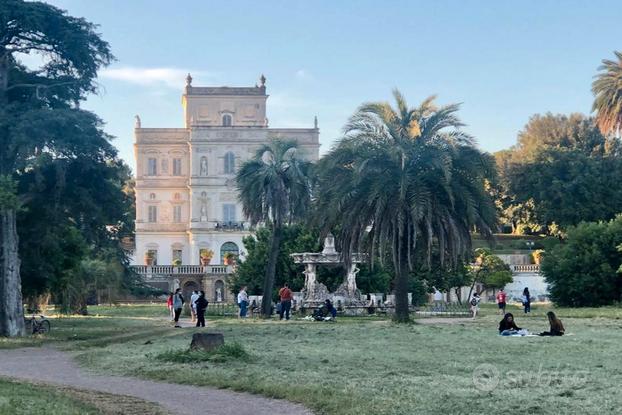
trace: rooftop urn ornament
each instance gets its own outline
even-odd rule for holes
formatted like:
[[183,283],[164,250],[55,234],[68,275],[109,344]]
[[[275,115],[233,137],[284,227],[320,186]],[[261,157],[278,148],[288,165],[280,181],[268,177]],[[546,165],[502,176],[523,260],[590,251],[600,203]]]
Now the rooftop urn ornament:
[[192,81],[193,79],[190,73],[188,73],[186,79],[186,86],[188,87],[192,86]]
[[260,78],[261,86],[264,87],[265,87],[266,77],[262,74]]
[[140,129],[141,127],[141,120],[139,115],[135,115],[135,129]]
[[314,128],[317,129],[318,129],[318,121],[317,116],[314,116]]

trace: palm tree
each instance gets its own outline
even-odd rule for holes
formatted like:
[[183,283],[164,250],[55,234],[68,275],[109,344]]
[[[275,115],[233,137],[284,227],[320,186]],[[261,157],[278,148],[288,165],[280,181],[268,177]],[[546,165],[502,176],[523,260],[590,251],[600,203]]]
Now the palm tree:
[[598,69],[600,72],[596,77],[592,84],[592,91],[595,96],[592,111],[597,111],[596,120],[599,128],[604,135],[615,134],[619,136],[622,120],[622,52],[614,51],[618,61],[614,61],[606,59],[602,61],[602,65]]
[[337,227],[346,263],[351,253],[362,249],[368,251],[371,260],[390,257],[395,271],[396,320],[402,322],[409,321],[408,289],[409,275],[417,261],[424,261],[417,266],[430,266],[433,248],[437,252],[441,265],[452,266],[470,250],[470,232],[475,226],[481,233],[489,235],[496,221],[494,205],[485,188],[485,178],[494,176],[494,162],[490,156],[477,150],[471,138],[459,129],[462,125],[456,114],[460,105],[437,107],[434,103],[435,97],[429,97],[418,107],[410,109],[401,93],[395,89],[394,94],[397,107],[393,109],[388,103],[370,103],[362,105],[345,126],[345,135],[318,165],[317,215],[324,230]]
[[303,160],[300,156],[296,141],[275,139],[268,144],[263,146],[257,150],[254,157],[242,165],[236,177],[239,196],[245,216],[250,220],[252,224],[264,223],[272,228],[271,246],[266,267],[263,289],[262,314],[266,317],[270,317],[272,302],[272,293],[274,286],[276,263],[279,252],[283,225],[291,223],[302,218],[310,204],[310,185],[311,163]]

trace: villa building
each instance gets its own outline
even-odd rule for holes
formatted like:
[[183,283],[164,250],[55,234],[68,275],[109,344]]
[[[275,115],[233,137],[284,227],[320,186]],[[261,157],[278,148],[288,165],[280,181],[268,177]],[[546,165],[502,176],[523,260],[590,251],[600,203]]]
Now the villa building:
[[145,276],[147,283],[169,291],[180,286],[185,291],[204,289],[209,301],[228,301],[230,294],[227,285],[227,276],[231,271],[231,260],[245,255],[242,239],[250,234],[250,225],[243,215],[236,188],[235,175],[238,168],[246,160],[252,157],[260,145],[268,143],[270,138],[287,138],[297,140],[303,156],[315,162],[319,156],[319,131],[316,120],[312,128],[270,128],[266,114],[267,92],[263,74],[258,85],[247,87],[196,87],[192,85],[192,77],[188,75],[182,99],[185,125],[181,128],[143,128],[137,115],[135,124],[136,194],[136,211],[134,269]]

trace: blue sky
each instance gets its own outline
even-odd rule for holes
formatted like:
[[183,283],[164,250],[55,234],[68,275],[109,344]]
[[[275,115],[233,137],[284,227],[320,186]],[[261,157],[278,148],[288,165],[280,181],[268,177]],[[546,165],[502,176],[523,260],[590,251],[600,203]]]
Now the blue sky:
[[622,1],[531,1],[511,2],[487,1],[187,1],[53,0],[48,2],[97,24],[104,39],[109,42],[118,61],[100,73],[101,95],[91,97],[85,106],[103,117],[123,158],[133,167],[133,116],[140,114],[143,127],[182,127],[181,93],[186,72],[192,72],[195,85],[253,86],[263,72],[268,79],[268,117],[272,127],[312,127],[314,114],[318,116],[321,133],[322,152],[326,152],[339,136],[343,124],[361,102],[390,99],[392,88],[398,87],[413,106],[428,95],[437,94],[439,104],[462,102],[461,117],[484,151],[494,151],[509,147],[531,115],[549,111],[556,113],[590,112],[592,100],[590,85],[601,59],[613,57],[613,50],[622,48]]

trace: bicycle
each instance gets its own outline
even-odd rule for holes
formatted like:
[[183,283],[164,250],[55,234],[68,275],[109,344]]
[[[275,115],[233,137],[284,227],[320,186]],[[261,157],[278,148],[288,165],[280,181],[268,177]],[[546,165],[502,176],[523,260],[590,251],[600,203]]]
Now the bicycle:
[[26,327],[29,328],[32,334],[45,334],[50,332],[51,328],[51,324],[49,320],[44,317],[46,316],[40,315],[40,320],[37,320],[37,317],[33,314],[31,318],[25,318]]

